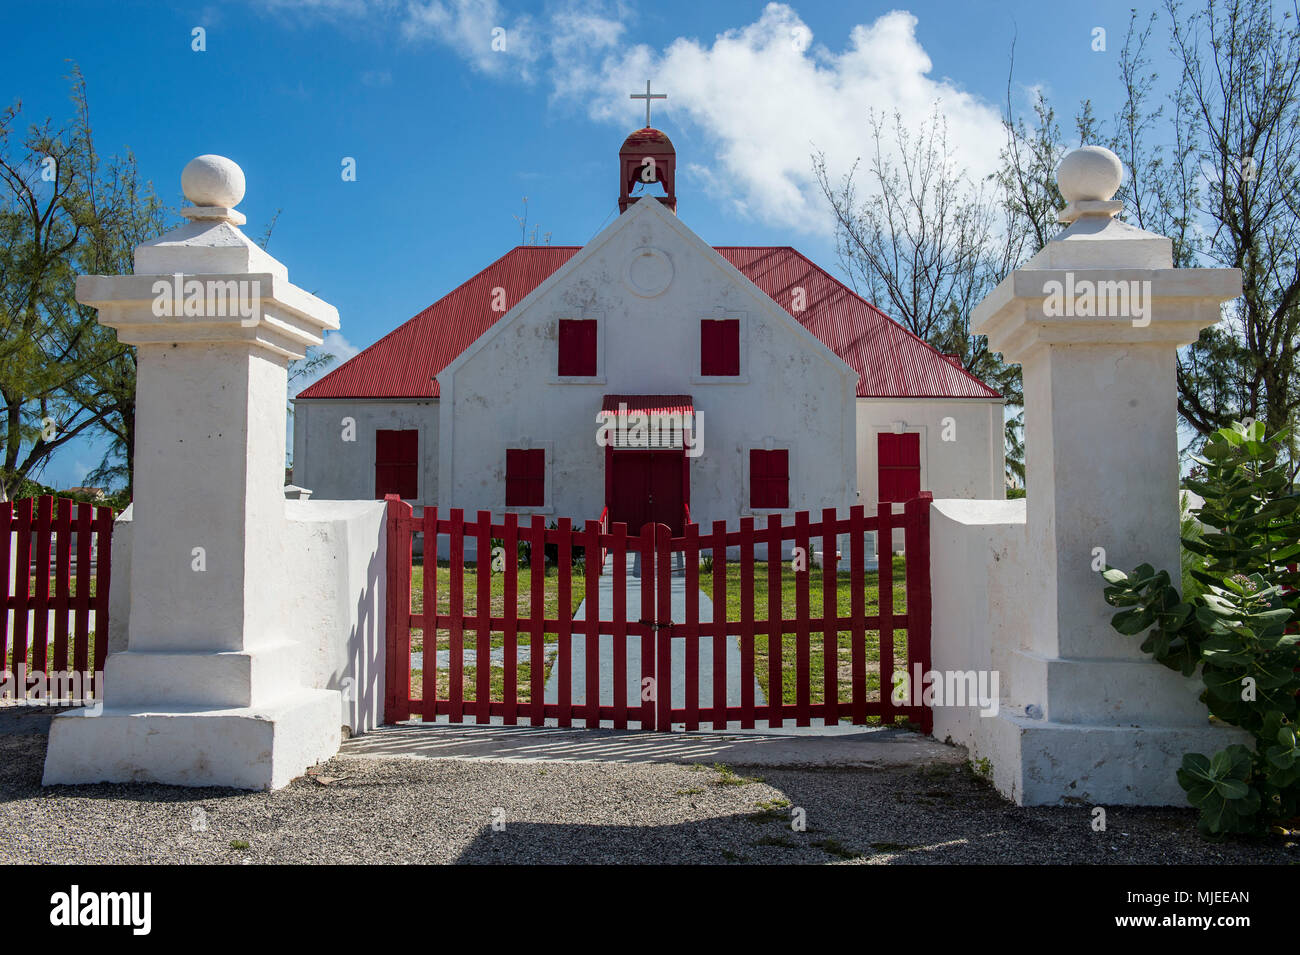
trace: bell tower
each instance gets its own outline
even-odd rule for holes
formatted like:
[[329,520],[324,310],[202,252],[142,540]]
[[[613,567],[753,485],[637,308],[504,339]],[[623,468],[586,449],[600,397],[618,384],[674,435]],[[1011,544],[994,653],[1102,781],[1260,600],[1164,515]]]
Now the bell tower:
[[[676,213],[675,178],[676,153],[668,136],[650,125],[650,100],[667,98],[667,94],[653,94],[648,81],[645,93],[630,94],[630,98],[646,100],[646,126],[629,135],[620,149],[620,185],[619,208],[620,214],[626,211],[630,205],[645,197],[655,198]],[[631,194],[638,183],[648,187],[656,182],[665,190],[663,196],[640,196]]]

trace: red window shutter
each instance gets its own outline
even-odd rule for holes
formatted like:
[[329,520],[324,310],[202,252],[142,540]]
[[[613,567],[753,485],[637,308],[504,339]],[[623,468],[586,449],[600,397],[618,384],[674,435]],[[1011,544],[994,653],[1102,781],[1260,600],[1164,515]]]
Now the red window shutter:
[[880,502],[903,503],[917,497],[920,492],[920,433],[911,432],[902,434],[882,433],[878,434],[878,496]]
[[595,376],[597,372],[597,321],[592,319],[560,319],[558,325],[558,376]]
[[701,324],[701,366],[700,375],[705,376],[738,376],[740,372],[739,367],[739,329],[740,323],[738,319],[702,319]]
[[789,506],[789,478],[788,449],[770,450],[751,449],[750,454],[750,508],[785,508]]
[[375,498],[382,498],[388,494],[396,494],[406,500],[418,498],[419,455],[418,450],[418,430],[413,429],[397,430],[376,429],[375,479]]
[[902,501],[909,501],[920,495],[920,435],[916,433],[907,433],[897,436],[901,439],[899,448],[900,466],[898,473],[898,485],[896,489]]
[[545,449],[506,449],[506,506],[521,507],[544,507],[545,489]]
[[740,372],[739,331],[739,320],[726,320],[724,324],[723,337],[723,348],[724,370],[720,373],[725,375],[738,376]]

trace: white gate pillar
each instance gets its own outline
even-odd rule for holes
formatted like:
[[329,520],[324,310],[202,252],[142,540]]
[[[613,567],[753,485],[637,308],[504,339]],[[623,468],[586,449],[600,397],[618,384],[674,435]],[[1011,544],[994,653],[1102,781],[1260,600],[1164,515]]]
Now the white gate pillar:
[[1201,685],[1150,660],[1135,638],[1114,631],[1096,563],[1131,569],[1144,561],[1177,575],[1179,562],[1176,353],[1220,318],[1220,304],[1241,294],[1241,274],[1236,269],[1174,269],[1171,241],[1114,219],[1123,204],[1112,200],[1124,172],[1113,152],[1086,146],[1067,155],[1058,171],[1059,188],[1068,203],[1060,218],[1068,227],[992,292],[972,313],[972,331],[989,336],[989,347],[1022,366],[1024,380],[1027,513],[1022,569],[1027,576],[1026,604],[1014,610],[1020,632],[990,634],[1009,662],[1003,712],[983,728],[998,787],[1026,804],[1082,799],[1098,802],[1183,803],[1174,772],[1186,751],[1211,752],[1230,741],[1208,724],[1206,708],[1196,699]]
[[133,276],[79,276],[77,300],[98,308],[100,323],[116,329],[119,341],[137,347],[135,483],[128,649],[107,660],[103,713],[80,709],[59,717],[51,727],[44,783],[147,780],[188,785],[226,785],[259,789],[278,787],[336,751],[340,740],[339,691],[306,688],[301,679],[302,646],[283,611],[293,574],[293,557],[286,552],[284,473],[288,363],[339,325],[336,309],[288,282],[288,270],[239,231],[246,219],[232,208],[244,197],[244,175],[236,164],[220,156],[201,156],[187,165],[182,177],[189,223],[136,249]]

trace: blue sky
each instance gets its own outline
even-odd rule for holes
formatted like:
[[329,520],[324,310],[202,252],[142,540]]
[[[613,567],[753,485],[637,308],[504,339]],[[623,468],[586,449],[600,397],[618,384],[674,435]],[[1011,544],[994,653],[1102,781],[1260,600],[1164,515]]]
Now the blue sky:
[[[270,251],[288,266],[293,281],[339,307],[343,329],[331,345],[341,357],[369,344],[519,243],[524,196],[530,220],[554,244],[585,244],[616,212],[618,148],[625,134],[644,123],[644,105],[626,96],[649,80],[670,98],[654,105],[654,121],[677,146],[679,215],[711,244],[794,245],[831,271],[836,270],[827,211],[812,189],[808,155],[823,148],[835,172],[866,151],[869,107],[921,118],[937,99],[963,161],[978,175],[996,162],[996,118],[1005,96],[1010,45],[1016,38],[1016,107],[1024,108],[1030,88],[1043,87],[1067,118],[1086,95],[1107,118],[1119,102],[1116,60],[1133,2],[1014,2],[813,3],[661,2],[645,4],[471,0],[263,0],[176,4],[121,1],[10,4],[0,48],[0,93],[23,102],[25,120],[68,117],[68,61],[78,62],[86,77],[97,146],[103,154],[130,149],[166,201],[180,207],[180,170],[194,155],[219,152],[245,169],[247,232],[256,237],[279,210]],[[79,484],[100,455],[83,443],[64,449],[41,478],[59,487]],[[340,176],[345,157],[356,160],[356,182]],[[1107,30],[1105,52],[1092,49],[1095,27]],[[194,51],[194,28],[203,27],[206,51]],[[505,50],[492,49],[495,27],[504,29]]]

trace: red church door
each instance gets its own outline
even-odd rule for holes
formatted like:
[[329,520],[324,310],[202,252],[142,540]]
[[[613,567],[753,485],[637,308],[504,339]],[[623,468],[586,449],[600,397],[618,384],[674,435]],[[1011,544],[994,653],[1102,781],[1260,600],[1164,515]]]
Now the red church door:
[[629,534],[638,534],[646,523],[666,523],[677,536],[683,532],[686,457],[681,450],[655,451],[613,450],[610,458],[609,519],[611,523],[620,522],[626,523]]

